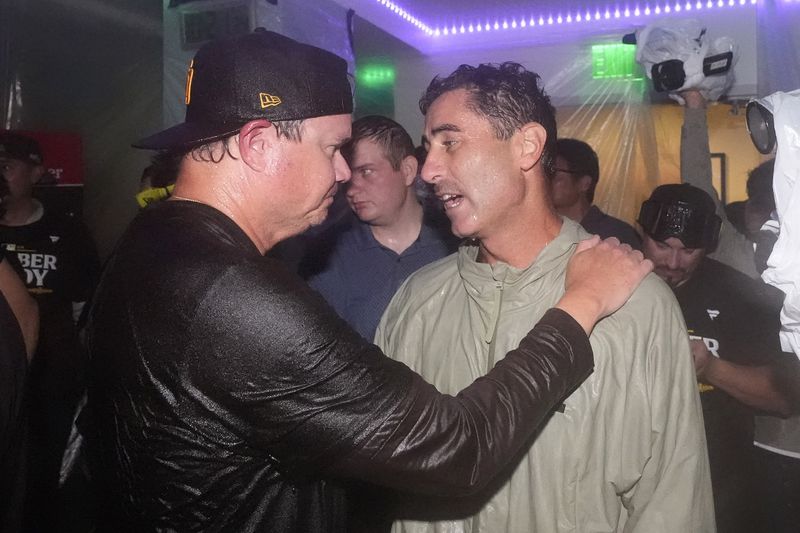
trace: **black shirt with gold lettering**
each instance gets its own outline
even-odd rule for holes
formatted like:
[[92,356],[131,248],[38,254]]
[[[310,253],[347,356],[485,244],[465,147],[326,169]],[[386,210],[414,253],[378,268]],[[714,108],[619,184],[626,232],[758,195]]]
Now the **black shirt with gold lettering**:
[[[770,293],[774,288],[751,278],[728,266],[706,257],[699,268],[686,283],[674,290],[692,339],[702,339],[712,356],[741,365],[758,366],[776,363],[781,353],[778,332],[780,328],[779,308]],[[718,529],[720,533],[740,532],[745,533],[759,530],[754,520],[753,448],[754,410],[727,393],[707,383],[698,383],[703,412],[709,455]]]

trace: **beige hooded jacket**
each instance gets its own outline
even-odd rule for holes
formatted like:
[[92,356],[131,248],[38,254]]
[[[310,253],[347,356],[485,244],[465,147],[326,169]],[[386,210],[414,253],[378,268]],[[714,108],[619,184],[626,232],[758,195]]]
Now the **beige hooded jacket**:
[[[406,508],[405,515],[439,521],[395,521],[394,533],[521,533],[594,532],[703,533],[715,531],[713,505],[703,421],[685,324],[672,292],[659,278],[650,274],[624,307],[597,325],[590,338],[595,357],[595,371],[553,415],[503,486],[465,513],[465,502],[426,500]],[[388,354],[412,367],[443,392],[454,394],[487,372],[563,294],[566,265],[578,242],[589,235],[577,224],[565,219],[558,237],[544,249],[530,267],[520,271],[505,264],[490,265],[476,262],[477,246],[462,246],[457,253],[421,269],[405,282],[386,311],[376,334],[376,343]],[[419,354],[443,354],[441,358],[427,359]]]

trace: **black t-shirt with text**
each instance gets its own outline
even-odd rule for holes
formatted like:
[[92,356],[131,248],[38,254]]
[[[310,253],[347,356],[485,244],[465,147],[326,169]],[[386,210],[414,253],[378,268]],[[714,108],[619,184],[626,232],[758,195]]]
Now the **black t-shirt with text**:
[[[706,258],[690,280],[675,290],[691,339],[702,339],[713,356],[742,365],[759,366],[776,362],[781,353],[778,334],[780,328],[779,311],[769,293],[772,288],[712,259]],[[699,382],[710,461],[712,481],[719,532],[740,531],[753,531],[751,522],[754,513],[750,507],[753,500],[752,469],[753,427],[753,410],[725,392],[707,383]]]

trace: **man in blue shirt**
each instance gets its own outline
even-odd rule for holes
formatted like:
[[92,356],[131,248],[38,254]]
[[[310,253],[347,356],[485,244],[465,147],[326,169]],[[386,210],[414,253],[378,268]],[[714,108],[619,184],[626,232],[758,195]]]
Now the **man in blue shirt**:
[[346,199],[354,215],[351,223],[327,236],[326,251],[313,261],[317,268],[309,277],[309,284],[323,295],[339,314],[365,338],[371,341],[380,318],[393,295],[407,277],[421,267],[445,256],[455,250],[457,242],[446,225],[436,224],[435,213],[426,213],[416,196],[415,187],[418,166],[411,137],[397,122],[383,116],[367,116],[353,122],[351,139],[341,150],[352,171],[352,178],[347,186]]

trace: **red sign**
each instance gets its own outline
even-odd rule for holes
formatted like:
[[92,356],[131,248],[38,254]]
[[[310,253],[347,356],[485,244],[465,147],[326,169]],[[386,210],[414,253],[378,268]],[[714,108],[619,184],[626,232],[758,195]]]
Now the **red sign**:
[[38,185],[82,185],[84,178],[84,168],[82,152],[82,141],[79,134],[66,132],[32,131],[14,130],[14,132],[33,138],[39,143],[47,173],[39,182]]

